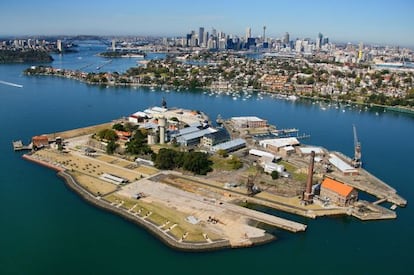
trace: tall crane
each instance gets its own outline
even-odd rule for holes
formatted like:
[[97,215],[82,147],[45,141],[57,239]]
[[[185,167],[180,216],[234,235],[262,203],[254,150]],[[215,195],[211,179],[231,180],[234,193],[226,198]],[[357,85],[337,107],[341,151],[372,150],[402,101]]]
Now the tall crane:
[[361,144],[358,139],[357,133],[355,125],[353,125],[354,143],[354,157],[352,163],[352,165],[356,168],[361,167],[362,165],[361,159],[362,155],[361,150]]

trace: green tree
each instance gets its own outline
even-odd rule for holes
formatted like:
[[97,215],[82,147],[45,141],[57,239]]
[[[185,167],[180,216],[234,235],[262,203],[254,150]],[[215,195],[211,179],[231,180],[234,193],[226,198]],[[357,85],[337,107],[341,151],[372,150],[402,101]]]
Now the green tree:
[[101,139],[109,141],[116,141],[118,138],[114,130],[110,129],[104,129],[99,132],[98,133],[98,137]]
[[196,174],[205,175],[209,172],[212,171],[212,167],[211,167],[213,163],[212,161],[208,159],[208,154],[200,152],[188,152],[184,157],[184,159],[183,168]]
[[273,180],[278,179],[279,178],[279,174],[278,171],[275,170],[271,172],[271,176]]
[[119,144],[112,140],[110,141],[109,141],[106,147],[106,151],[108,155],[109,154],[112,155],[119,146]]
[[171,149],[165,148],[161,148],[156,156],[155,161],[155,167],[159,169],[168,170],[170,170],[176,168],[176,164],[175,163],[177,156],[177,152]]
[[119,131],[124,131],[126,130],[124,126],[124,125],[121,124],[121,123],[117,123],[113,125],[112,129]]
[[216,152],[219,156],[224,158],[228,156],[228,154],[226,150],[221,149]]

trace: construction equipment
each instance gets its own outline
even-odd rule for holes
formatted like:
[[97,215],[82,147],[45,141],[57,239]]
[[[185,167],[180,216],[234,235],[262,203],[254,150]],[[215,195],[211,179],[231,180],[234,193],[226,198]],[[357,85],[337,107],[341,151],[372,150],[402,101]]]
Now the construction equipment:
[[354,157],[352,161],[352,163],[353,167],[357,168],[362,166],[361,157],[362,157],[361,148],[361,144],[358,139],[355,125],[353,125],[354,143]]
[[247,186],[247,192],[249,196],[253,196],[261,191],[259,187],[258,186],[254,184],[255,180],[259,173],[259,172],[258,168],[257,171],[255,175],[249,175],[247,181],[246,188]]

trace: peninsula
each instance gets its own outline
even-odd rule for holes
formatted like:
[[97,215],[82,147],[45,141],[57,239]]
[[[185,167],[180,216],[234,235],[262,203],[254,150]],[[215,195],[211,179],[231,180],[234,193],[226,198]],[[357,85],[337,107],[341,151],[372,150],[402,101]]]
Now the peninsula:
[[[164,100],[161,107],[155,107],[134,113],[125,118],[100,125],[33,137],[31,146],[33,150],[22,157],[26,159],[56,170],[69,187],[93,205],[117,214],[144,227],[169,246],[180,250],[199,251],[235,247],[246,247],[268,242],[276,238],[269,228],[277,228],[294,232],[305,231],[307,226],[301,223],[274,216],[255,209],[255,205],[274,209],[310,218],[334,215],[351,215],[363,220],[388,219],[396,218],[395,212],[379,205],[384,202],[391,202],[392,210],[407,203],[395,190],[360,167],[361,162],[350,159],[338,152],[331,152],[321,147],[302,145],[294,135],[295,129],[278,129],[263,119],[255,117],[234,117],[227,120],[219,120],[221,127],[212,126],[207,116],[200,111],[177,108],[168,108]],[[358,192],[366,192],[378,198],[374,203],[358,199]]]
[[3,63],[21,63],[36,62],[49,63],[53,61],[53,59],[47,52],[40,50],[21,50],[23,51],[17,50],[19,51],[11,50],[0,50],[0,64]]

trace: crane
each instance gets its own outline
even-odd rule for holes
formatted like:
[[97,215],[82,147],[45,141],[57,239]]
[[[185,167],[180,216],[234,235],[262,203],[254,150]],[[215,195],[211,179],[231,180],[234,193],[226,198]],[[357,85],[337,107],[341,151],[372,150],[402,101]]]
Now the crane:
[[361,144],[358,139],[357,133],[355,125],[353,125],[354,143],[354,159],[353,157],[352,165],[356,168],[360,167],[362,166],[361,157],[362,156],[361,151]]

